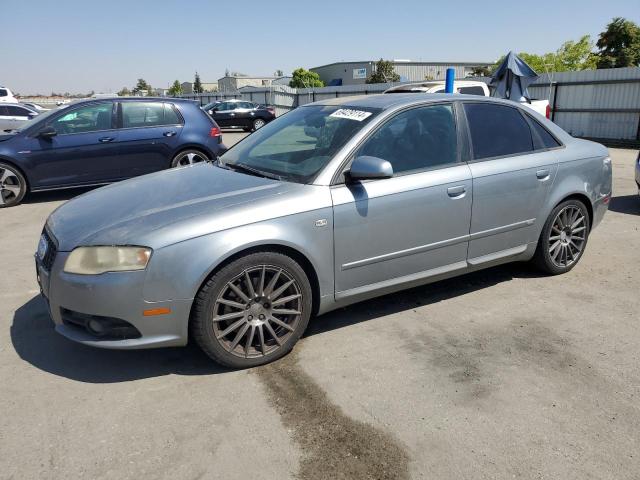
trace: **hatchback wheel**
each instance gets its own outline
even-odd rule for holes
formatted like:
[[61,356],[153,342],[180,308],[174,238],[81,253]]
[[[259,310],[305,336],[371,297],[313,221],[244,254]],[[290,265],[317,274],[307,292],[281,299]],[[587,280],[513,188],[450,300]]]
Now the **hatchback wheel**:
[[198,163],[209,161],[209,157],[202,152],[198,150],[187,150],[177,154],[174,158],[171,163],[172,168],[192,165]]
[[26,181],[24,177],[16,168],[4,163],[0,163],[0,208],[9,207],[19,204],[26,194]]
[[255,119],[253,123],[253,129],[256,130],[264,126],[266,123],[263,119],[257,118],[259,119]]
[[290,351],[306,329],[311,313],[312,304],[310,283],[304,271],[297,262],[285,255],[273,252],[258,252],[234,261],[217,272],[202,288],[196,297],[191,324],[191,331],[200,347],[214,360],[223,365],[235,368],[242,368],[265,364],[283,356]]
[[534,262],[544,271],[554,275],[564,273],[572,269],[581,258],[587,243],[590,226],[589,221],[589,216],[586,206],[579,200],[568,200],[555,207],[544,225],[534,258]]

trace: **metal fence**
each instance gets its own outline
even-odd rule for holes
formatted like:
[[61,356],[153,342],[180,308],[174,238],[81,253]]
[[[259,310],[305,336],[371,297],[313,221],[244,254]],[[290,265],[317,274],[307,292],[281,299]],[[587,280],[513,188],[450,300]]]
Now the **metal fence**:
[[[573,136],[596,139],[610,143],[616,143],[636,146],[640,146],[640,68],[627,68],[555,73],[550,75],[544,74],[528,89],[532,98],[549,99],[552,109],[552,120]],[[183,97],[199,100],[202,105],[217,100],[232,98],[242,99],[275,107],[277,116],[306,103],[345,96],[375,94],[380,93],[395,84],[366,84],[306,89],[296,89],[285,86],[275,86],[259,88],[248,87],[234,92],[221,92],[192,95],[183,95]],[[482,80],[488,82],[488,77],[473,80]]]

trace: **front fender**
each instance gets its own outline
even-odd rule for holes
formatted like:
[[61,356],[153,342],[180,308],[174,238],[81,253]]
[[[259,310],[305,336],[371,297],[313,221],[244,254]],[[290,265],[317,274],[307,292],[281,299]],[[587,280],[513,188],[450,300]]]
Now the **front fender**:
[[[230,257],[245,250],[261,246],[277,245],[292,248],[307,258],[317,273],[321,297],[333,293],[333,219],[331,207],[320,209],[238,227],[195,238],[167,246],[154,251],[147,270],[144,289],[144,298],[148,301],[154,301],[180,299],[193,299],[204,282],[218,266]],[[316,220],[327,220],[323,226],[316,226]]]

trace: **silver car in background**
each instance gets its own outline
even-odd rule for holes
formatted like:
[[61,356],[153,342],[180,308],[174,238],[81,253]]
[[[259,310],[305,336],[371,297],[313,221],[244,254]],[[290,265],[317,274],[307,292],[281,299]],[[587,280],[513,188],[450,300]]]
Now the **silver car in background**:
[[7,130],[13,130],[18,129],[28,121],[36,117],[39,113],[26,105],[14,103],[0,103],[0,132]]
[[75,198],[56,210],[47,220],[36,256],[38,279],[57,331],[72,340],[97,347],[125,349],[185,345],[190,335],[216,362],[233,367],[248,367],[272,361],[287,353],[302,335],[311,317],[361,300],[508,262],[532,260],[549,275],[569,272],[582,258],[591,229],[600,223],[608,207],[612,186],[611,162],[606,147],[572,137],[542,117],[510,101],[461,95],[398,94],[332,99],[303,106],[271,122],[230,149],[218,162],[156,173],[108,186]]

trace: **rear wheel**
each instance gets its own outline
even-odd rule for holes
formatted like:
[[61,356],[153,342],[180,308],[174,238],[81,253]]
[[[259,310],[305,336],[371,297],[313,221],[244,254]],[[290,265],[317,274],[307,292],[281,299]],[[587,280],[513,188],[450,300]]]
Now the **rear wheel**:
[[0,208],[15,206],[21,202],[25,195],[27,190],[26,180],[19,170],[10,165],[0,162]]
[[302,335],[309,321],[312,305],[312,295],[309,281],[302,267],[290,257],[276,252],[257,252],[232,262],[213,275],[205,284],[196,297],[191,325],[191,331],[200,347],[214,360],[223,365],[235,368],[252,367],[270,362],[287,354]]
[[253,121],[253,129],[256,130],[263,127],[266,123],[265,120],[258,118]]
[[590,221],[587,209],[583,202],[575,199],[570,199],[556,206],[549,216],[543,228],[534,258],[534,263],[541,269],[550,274],[555,275],[567,272],[573,268],[579,261],[586,247],[590,226]]
[[198,163],[209,161],[208,156],[202,152],[194,149],[189,149],[191,150],[186,150],[179,153],[174,157],[171,163],[172,168],[192,165]]

